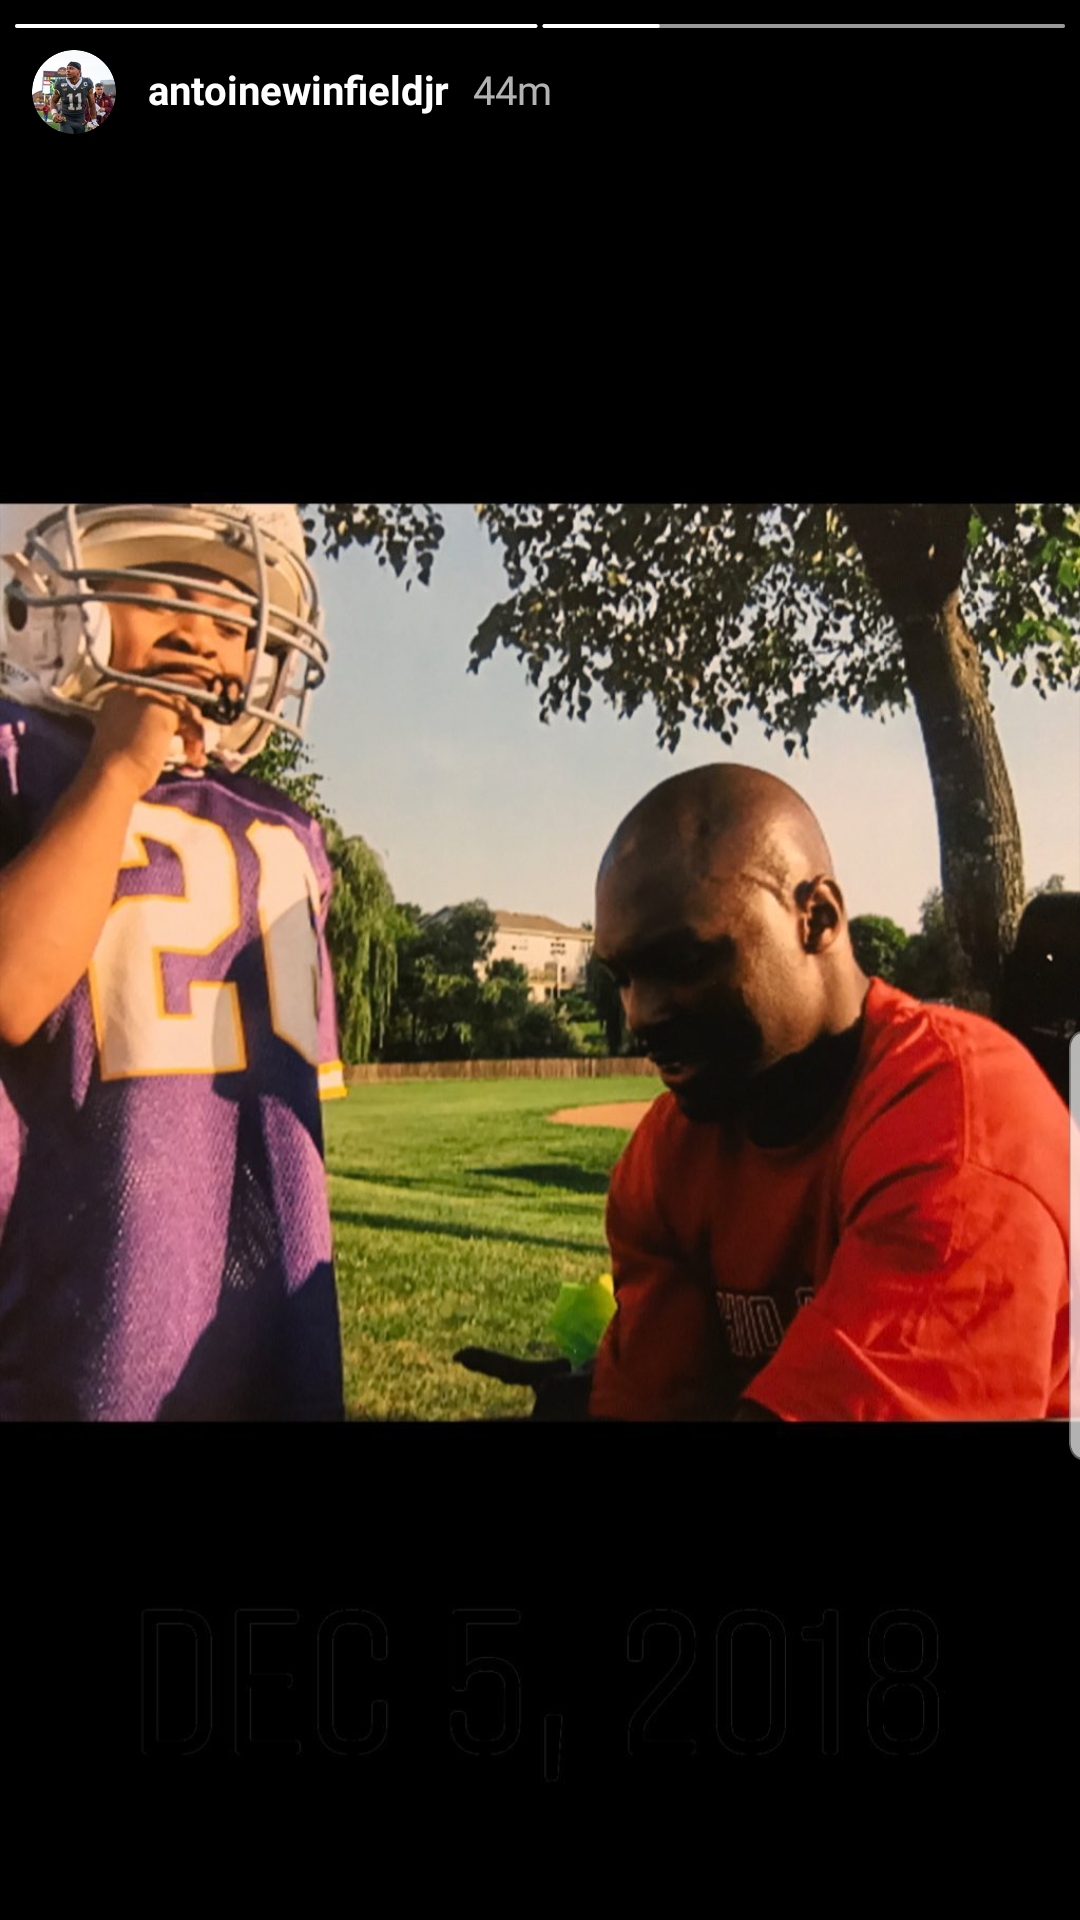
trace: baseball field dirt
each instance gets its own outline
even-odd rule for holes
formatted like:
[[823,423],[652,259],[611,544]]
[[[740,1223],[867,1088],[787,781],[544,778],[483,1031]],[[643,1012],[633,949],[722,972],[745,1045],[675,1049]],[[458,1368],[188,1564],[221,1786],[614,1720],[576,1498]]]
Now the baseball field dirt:
[[547,1117],[554,1122],[571,1124],[603,1126],[633,1130],[649,1110],[651,1101],[585,1106],[559,1110]]

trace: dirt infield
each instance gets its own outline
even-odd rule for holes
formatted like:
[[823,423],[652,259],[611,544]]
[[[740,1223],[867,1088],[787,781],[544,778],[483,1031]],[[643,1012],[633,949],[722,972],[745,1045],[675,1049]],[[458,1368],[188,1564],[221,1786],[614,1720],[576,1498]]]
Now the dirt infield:
[[604,1126],[632,1130],[639,1124],[652,1105],[651,1101],[575,1107],[554,1112],[547,1117],[552,1121],[562,1123]]

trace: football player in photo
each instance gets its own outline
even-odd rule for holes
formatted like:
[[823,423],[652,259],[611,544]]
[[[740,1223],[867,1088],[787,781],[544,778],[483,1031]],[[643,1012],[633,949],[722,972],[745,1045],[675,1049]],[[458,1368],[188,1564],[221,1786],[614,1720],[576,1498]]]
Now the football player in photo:
[[67,506],[37,519],[7,558],[0,691],[0,1418],[46,1420],[335,1420],[343,1417],[340,1339],[319,1099],[343,1094],[325,924],[332,878],[320,826],[295,803],[243,771],[276,728],[298,737],[327,661],[318,593],[295,506]]
[[53,93],[61,114],[60,131],[81,134],[85,131],[85,119],[87,103],[93,96],[92,82],[82,76],[81,63],[75,59],[67,64],[66,72],[58,76],[53,83]]

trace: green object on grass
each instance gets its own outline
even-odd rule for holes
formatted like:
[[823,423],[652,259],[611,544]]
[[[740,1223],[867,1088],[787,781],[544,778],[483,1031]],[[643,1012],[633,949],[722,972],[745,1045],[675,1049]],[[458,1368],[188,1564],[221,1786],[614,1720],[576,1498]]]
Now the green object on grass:
[[576,1367],[583,1366],[594,1357],[604,1331],[616,1309],[610,1276],[606,1275],[595,1281],[584,1283],[562,1283],[550,1323],[550,1330],[561,1352]]

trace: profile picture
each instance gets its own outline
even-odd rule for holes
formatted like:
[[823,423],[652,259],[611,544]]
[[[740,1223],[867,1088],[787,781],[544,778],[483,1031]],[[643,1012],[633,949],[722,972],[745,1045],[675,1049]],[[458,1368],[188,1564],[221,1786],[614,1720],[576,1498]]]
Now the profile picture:
[[33,104],[38,117],[49,129],[63,134],[79,136],[105,127],[115,105],[116,85],[110,66],[99,56],[80,48],[62,48],[37,70],[33,84]]

